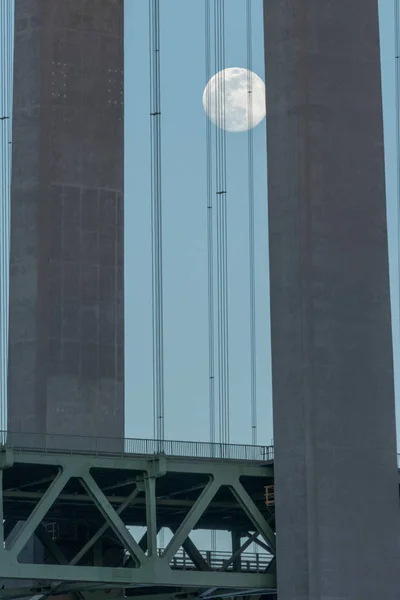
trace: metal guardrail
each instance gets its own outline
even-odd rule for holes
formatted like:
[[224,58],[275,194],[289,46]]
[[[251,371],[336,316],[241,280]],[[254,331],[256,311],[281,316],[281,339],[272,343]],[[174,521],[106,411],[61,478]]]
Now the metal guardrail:
[[[264,572],[272,559],[272,555],[265,553],[243,553],[235,560],[235,566],[240,565],[240,572]],[[231,558],[231,553],[222,551],[200,551],[200,554],[212,570],[225,570],[230,571],[234,570]],[[186,553],[181,548],[171,561],[171,568],[183,570],[188,570],[195,569],[195,565]],[[164,549],[159,549],[158,552],[161,556]]]
[[224,460],[268,461],[273,459],[273,446],[259,446],[186,441],[156,440],[152,439],[114,438],[66,435],[0,431],[0,445],[12,447],[33,452],[57,452],[73,454],[111,455],[115,456],[136,455],[151,457],[158,455],[187,458],[200,458]]

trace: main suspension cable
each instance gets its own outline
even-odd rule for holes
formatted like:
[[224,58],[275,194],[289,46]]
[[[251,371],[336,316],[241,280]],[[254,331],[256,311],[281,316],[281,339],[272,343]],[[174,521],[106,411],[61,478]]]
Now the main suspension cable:
[[161,163],[161,104],[160,81],[160,4],[159,0],[149,0],[150,85],[150,113],[151,145],[151,214],[152,236],[152,300],[153,322],[153,403],[154,437],[158,440],[164,440],[165,435],[164,414],[164,353],[163,298],[162,214]]

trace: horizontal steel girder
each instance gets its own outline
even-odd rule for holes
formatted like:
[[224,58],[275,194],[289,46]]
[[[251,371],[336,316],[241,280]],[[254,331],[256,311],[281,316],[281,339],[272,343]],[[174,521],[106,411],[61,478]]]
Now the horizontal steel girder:
[[57,466],[78,468],[98,468],[114,470],[118,469],[130,471],[134,470],[145,471],[152,475],[156,476],[164,470],[180,473],[189,473],[206,474],[218,472],[229,472],[229,477],[256,476],[262,474],[273,475],[273,463],[258,463],[242,461],[176,457],[157,457],[153,459],[132,455],[118,457],[105,455],[73,454],[47,451],[45,454],[27,450],[14,450],[0,446],[0,469],[9,467],[17,463],[23,464]]
[[195,571],[179,571],[170,569],[163,559],[156,558],[149,561],[138,569],[103,567],[85,567],[53,565],[28,565],[10,561],[5,557],[0,555],[2,563],[0,570],[1,576],[14,579],[42,580],[47,581],[95,582],[107,584],[118,584],[122,587],[130,587],[138,585],[176,586],[202,588],[209,587],[242,589],[257,588],[273,588],[275,584],[275,576],[261,573],[232,573],[212,571],[203,572]]
[[[146,586],[233,590],[269,589],[275,587],[275,574],[271,572],[241,572],[218,570],[204,561],[189,536],[221,487],[230,490],[237,507],[253,525],[253,530],[273,556],[275,549],[275,534],[262,513],[240,481],[241,477],[267,478],[272,476],[271,466],[205,459],[194,460],[167,458],[148,460],[138,457],[107,457],[50,453],[40,455],[27,451],[16,451],[2,462],[0,453],[0,483],[0,515],[4,515],[4,502],[10,500],[10,493],[16,501],[28,498],[32,511],[23,524],[0,545],[0,579],[18,579],[30,586],[32,581],[45,582],[45,587],[55,585],[59,590],[63,584],[80,586],[83,591],[88,584],[100,584],[103,588]],[[130,556],[129,566],[113,566],[104,561],[99,564],[76,564],[76,558],[66,558],[61,547],[57,548],[57,542],[48,543],[47,548],[59,564],[28,564],[19,562],[19,554],[37,530],[39,539],[46,541],[46,535],[40,529],[48,513],[61,498],[65,498],[64,488],[71,480],[80,482],[82,494],[70,494],[68,502],[86,493],[103,522],[77,550],[79,558],[85,561],[89,553],[107,530],[122,550]],[[192,475],[203,476],[204,486],[180,518],[180,524],[174,529],[172,538],[163,552],[157,546],[157,513],[160,500],[156,493],[156,481],[170,474],[173,478],[178,474],[184,484],[183,490],[190,492]],[[127,491],[125,496],[109,496],[107,485],[102,486],[91,473],[96,472],[119,473],[124,471],[144,494],[147,536],[146,547],[135,541],[124,521],[124,513],[132,505],[138,506],[137,491]],[[28,464],[33,483],[33,491],[26,491],[27,481],[20,481],[20,488],[11,486],[4,490],[4,479],[15,469],[24,469]],[[173,559],[181,547],[186,547],[195,558],[190,569],[173,568]],[[40,489],[42,468],[55,467],[53,479],[48,487]],[[218,513],[220,503],[216,502],[212,509]]]

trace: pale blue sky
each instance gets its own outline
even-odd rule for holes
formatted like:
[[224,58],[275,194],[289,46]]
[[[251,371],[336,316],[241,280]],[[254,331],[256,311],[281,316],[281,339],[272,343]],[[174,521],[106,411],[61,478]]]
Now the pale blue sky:
[[[205,82],[204,33],[204,1],[169,0],[161,3],[161,75],[164,247],[165,355],[165,426],[167,439],[208,440],[208,376],[205,121],[201,100]],[[126,435],[138,437],[152,437],[151,320],[150,195],[148,4],[147,0],[126,0],[126,376]],[[229,278],[231,405],[231,442],[249,443],[251,439],[248,302],[247,135],[227,133],[228,176]],[[260,443],[268,443],[273,436],[272,421],[269,328],[266,157],[266,121],[254,130],[255,170],[257,301],[258,435]],[[395,125],[393,0],[380,0],[381,34],[390,256],[391,262],[395,363],[399,354],[397,250],[396,150]],[[226,4],[226,66],[246,66],[245,0],[230,0]],[[253,0],[253,70],[264,79],[262,0]]]
[[[204,1],[169,0],[161,3],[161,76],[164,248],[165,364],[165,427],[167,439],[208,440],[208,376],[206,178],[205,116],[201,105],[205,79]],[[151,315],[150,198],[148,2],[144,0],[127,0],[126,5],[126,332],[126,433],[130,436],[152,436]],[[246,443],[251,441],[250,404],[247,158],[247,133],[227,133],[228,220],[231,417],[231,442]],[[259,430],[260,442],[269,443],[272,436],[269,340],[269,325],[266,182],[266,136],[265,121],[254,130],[257,279],[257,298]],[[229,0],[226,4],[226,66],[246,66],[246,44],[245,29],[246,3],[242,0]],[[264,79],[263,36],[261,16],[262,0],[254,0],[253,70]]]

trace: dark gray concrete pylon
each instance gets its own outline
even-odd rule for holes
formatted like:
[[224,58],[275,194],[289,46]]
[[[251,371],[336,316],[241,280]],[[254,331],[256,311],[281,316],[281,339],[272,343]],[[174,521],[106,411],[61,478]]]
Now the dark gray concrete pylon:
[[10,431],[124,437],[123,192],[124,97],[123,0],[83,1],[15,0],[15,40],[11,220],[10,309],[8,421]]
[[274,417],[278,592],[279,600],[394,600],[399,598],[399,506],[396,461],[395,416],[386,211],[379,30],[377,0],[264,0],[267,103],[272,352]]

